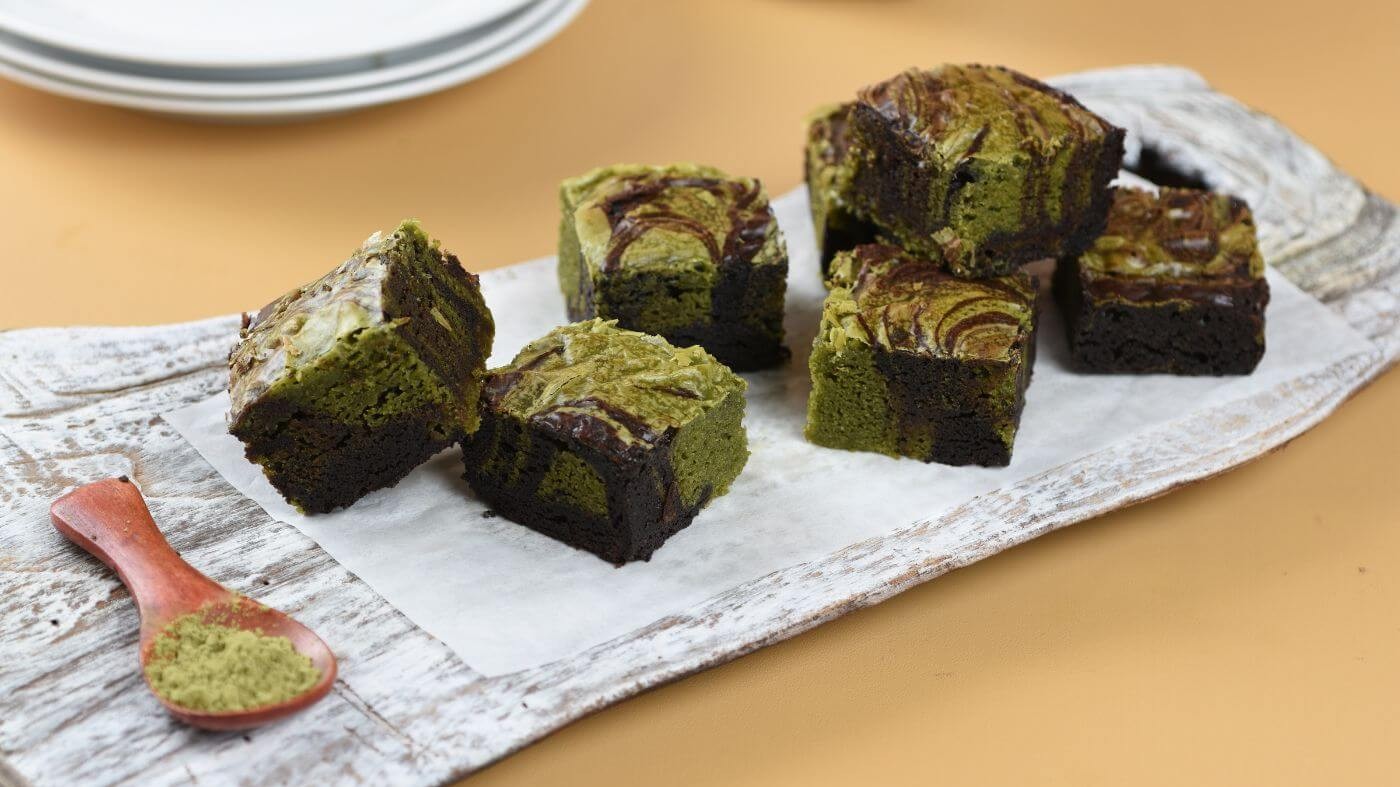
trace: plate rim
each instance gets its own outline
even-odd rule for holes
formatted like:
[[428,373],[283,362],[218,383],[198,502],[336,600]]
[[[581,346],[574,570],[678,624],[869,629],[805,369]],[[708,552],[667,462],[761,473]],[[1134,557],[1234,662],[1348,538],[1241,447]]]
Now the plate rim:
[[[431,52],[425,56],[386,66],[363,68],[352,72],[324,76],[250,80],[201,80],[127,73],[64,60],[57,56],[26,48],[19,38],[0,33],[0,60],[49,77],[98,89],[168,98],[226,100],[249,100],[283,98],[363,89],[422,76],[489,54],[538,26],[546,24],[565,0],[528,0],[514,18],[507,17],[505,23],[483,36],[473,37],[468,33],[450,36],[447,40],[466,36],[459,45]],[[394,52],[407,54],[412,48]],[[38,44],[47,49],[58,49]]]
[[[117,45],[34,21],[16,14],[13,8],[0,3],[0,30],[59,48],[117,60],[175,67],[230,68],[264,68],[304,66],[379,55],[387,51],[421,46],[443,35],[442,28],[420,31],[386,48],[377,47],[366,50],[361,43],[353,47],[325,48],[305,56],[284,54],[257,60],[226,54],[197,54],[165,55],[131,43]],[[463,32],[486,24],[528,4],[529,0],[471,0],[467,2],[441,2],[440,7],[457,12],[452,15],[455,20],[441,25],[454,32]],[[464,13],[468,9],[476,9],[487,2],[496,7],[485,15]]]
[[163,97],[124,91],[107,90],[35,72],[0,57],[0,75],[42,91],[84,101],[156,113],[206,119],[252,120],[265,119],[294,119],[298,117],[339,113],[415,98],[462,84],[499,69],[541,47],[561,32],[587,4],[590,0],[557,0],[559,6],[553,16],[520,36],[477,58],[410,79],[353,90],[269,99],[205,100]]

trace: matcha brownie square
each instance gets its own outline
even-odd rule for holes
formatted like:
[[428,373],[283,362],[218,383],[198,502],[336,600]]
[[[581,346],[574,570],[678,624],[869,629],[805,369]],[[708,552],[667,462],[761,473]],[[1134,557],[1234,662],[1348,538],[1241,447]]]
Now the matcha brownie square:
[[457,258],[443,250],[410,220],[388,234],[375,233],[348,260],[323,277],[276,300],[245,321],[240,341],[230,354],[230,432],[244,443],[248,459],[260,465],[272,485],[302,512],[326,512],[349,505],[372,490],[393,485],[417,465],[478,427],[478,398],[494,333],[493,319],[482,298],[477,277],[463,270]]
[[838,254],[833,261],[829,292],[809,363],[813,387],[808,404],[806,438],[819,445],[850,450],[870,451],[947,464],[1008,465],[1033,364],[1037,316],[1035,279],[1024,273],[978,280],[958,279],[948,274],[940,261],[925,259],[888,245],[866,245]]
[[944,65],[931,70],[910,70],[860,91],[849,117],[852,156],[851,199],[855,209],[907,248],[923,256],[941,256],[953,274],[970,278],[1003,275],[1025,263],[1080,252],[1102,228],[1109,202],[1107,186],[1120,167],[1125,134],[1062,92],[1005,67],[974,65]]
[[1106,230],[1084,254],[1059,261],[1053,287],[1065,319],[1073,363],[1084,371],[1197,375],[1248,374],[1255,368],[1265,352],[1264,313],[1270,296],[1251,211],[1244,201],[1227,195],[1187,189],[1164,188],[1159,192],[1116,188]]
[[805,177],[809,198],[809,208],[814,227],[823,279],[827,276],[832,258],[838,252],[876,241],[878,230],[873,224],[861,218],[849,203],[851,172],[850,140],[848,135],[850,103],[822,107],[809,118],[807,145],[804,152]]
[[670,536],[689,525],[702,507],[728,490],[749,456],[743,420],[745,382],[699,347],[676,348],[660,337],[619,328],[614,322],[596,319],[560,327],[524,348],[511,363],[490,373],[482,398],[482,429],[462,442],[467,482],[488,505],[507,518],[613,563],[648,559]]
[[562,184],[559,277],[572,321],[595,317],[617,320],[622,327],[662,336],[677,346],[700,345],[733,369],[748,370],[777,366],[788,355],[783,345],[783,313],[788,259],[770,203],[758,180],[730,177],[715,168],[686,164],[665,166],[615,166],[598,169]]

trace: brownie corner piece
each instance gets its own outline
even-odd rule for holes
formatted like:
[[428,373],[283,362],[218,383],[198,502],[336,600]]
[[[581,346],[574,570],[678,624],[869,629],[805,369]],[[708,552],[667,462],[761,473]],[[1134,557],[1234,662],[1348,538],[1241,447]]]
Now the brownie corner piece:
[[562,183],[558,273],[571,321],[598,318],[616,320],[621,327],[658,335],[678,346],[700,345],[734,370],[752,370],[776,366],[789,356],[783,341],[783,319],[788,263],[786,248],[767,196],[757,179],[730,176],[712,167],[688,164],[660,166],[620,165],[600,168]]
[[819,254],[821,277],[825,280],[829,272],[831,260],[836,253],[876,241],[878,231],[875,225],[860,217],[849,202],[853,161],[848,133],[851,102],[822,106],[809,116],[807,142],[804,152],[804,171],[809,200],[809,207]]
[[1159,191],[1117,188],[1105,231],[1085,253],[1060,261],[1054,279],[1054,293],[1065,319],[1072,362],[1083,371],[1110,373],[1166,373],[1184,375],[1249,374],[1265,353],[1264,315],[1270,296],[1251,211],[1244,201],[1228,195],[1190,189],[1164,188]]
[[490,372],[482,399],[483,426],[462,442],[466,481],[485,503],[509,519],[617,565],[647,558],[671,536],[689,525],[710,500],[726,493],[748,459],[748,448],[743,422],[746,382],[699,347],[677,348],[657,336],[618,328],[615,322],[594,319],[560,327],[525,347],[509,364]]
[[1035,354],[1036,281],[1024,272],[993,278],[970,280],[950,276],[940,261],[922,258],[890,245],[865,245],[837,255],[832,264],[831,285],[809,362],[812,381],[805,434],[811,442],[828,447],[880,453],[954,465],[1000,466],[1009,464]]
[[1013,70],[998,66],[946,64],[929,70],[912,69],[861,90],[848,118],[855,157],[850,198],[858,211],[907,248],[927,256],[940,255],[955,275],[972,278],[1007,274],[1027,262],[1077,253],[1100,231],[1108,208],[1108,184],[1116,175],[1122,160],[1124,133],[1063,92]]
[[271,483],[291,504],[306,513],[323,513],[351,504],[370,491],[395,484],[420,463],[478,427],[477,405],[494,334],[493,319],[482,298],[477,277],[463,270],[456,257],[441,250],[414,221],[406,221],[390,234],[375,233],[345,262],[316,281],[288,293],[246,320],[229,360],[230,432],[244,444],[247,458],[260,466]]

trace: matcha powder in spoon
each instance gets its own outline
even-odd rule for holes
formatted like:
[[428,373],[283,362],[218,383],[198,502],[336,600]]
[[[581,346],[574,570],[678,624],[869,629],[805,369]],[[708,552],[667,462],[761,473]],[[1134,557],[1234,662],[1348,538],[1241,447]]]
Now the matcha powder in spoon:
[[174,619],[158,634],[144,672],[153,690],[169,702],[188,709],[210,712],[241,711],[279,703],[301,694],[316,684],[322,675],[308,657],[297,652],[288,638],[206,622],[203,613],[190,613]]

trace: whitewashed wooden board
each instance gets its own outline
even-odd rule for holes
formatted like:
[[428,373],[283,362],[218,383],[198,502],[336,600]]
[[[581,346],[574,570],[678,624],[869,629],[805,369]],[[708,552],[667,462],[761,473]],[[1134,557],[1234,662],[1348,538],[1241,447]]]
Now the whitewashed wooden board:
[[[41,329],[0,333],[0,785],[293,783],[438,784],[469,773],[592,711],[655,686],[753,651],[1039,535],[1221,472],[1266,453],[1310,428],[1396,361],[1400,348],[1400,231],[1395,206],[1370,193],[1275,121],[1213,91],[1195,74],[1174,67],[1138,67],[1083,73],[1055,81],[1131,131],[1130,161],[1145,144],[1171,171],[1244,196],[1254,205],[1268,261],[1375,342],[1375,349],[1254,397],[1245,406],[1204,412],[1189,422],[1140,436],[991,494],[948,514],[734,588],[694,608],[564,661],[501,678],[485,679],[412,624],[294,528],[275,521],[225,483],[157,414],[210,395],[225,384],[224,360],[237,317],[149,328]],[[336,645],[343,672],[331,696],[299,721],[243,734],[203,734],[171,722],[148,695],[135,668],[136,614],[113,573],[62,540],[48,524],[48,502],[73,485],[119,473],[136,478],[175,548],[223,583],[293,613]]]

